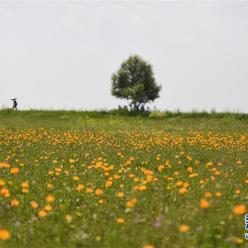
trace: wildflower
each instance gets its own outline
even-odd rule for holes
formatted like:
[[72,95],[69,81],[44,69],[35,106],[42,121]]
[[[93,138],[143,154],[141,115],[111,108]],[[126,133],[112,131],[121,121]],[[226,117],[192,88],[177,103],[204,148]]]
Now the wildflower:
[[241,204],[234,206],[233,211],[234,214],[238,215],[242,215],[246,213],[246,209],[245,205]]
[[154,248],[154,246],[150,244],[147,244],[142,247],[143,248]]
[[103,195],[103,190],[99,188],[95,190],[95,194],[98,196]]
[[49,189],[53,189],[54,188],[53,184],[49,183],[47,185],[48,190]]
[[200,207],[203,208],[209,208],[210,206],[209,202],[205,199],[203,198],[201,199],[200,200]]
[[4,229],[0,229],[0,240],[5,240],[3,241],[8,240],[9,240],[11,236],[8,230]]
[[65,219],[69,224],[72,220],[72,216],[68,214],[65,216]]
[[222,196],[222,193],[218,191],[218,192],[215,193],[215,196],[220,197]]
[[45,211],[50,212],[52,210],[52,206],[50,205],[46,205],[44,208]]
[[50,194],[46,197],[46,201],[48,202],[52,202],[55,201],[55,196]]
[[5,185],[5,181],[1,179],[0,180],[0,186],[4,186]]
[[182,224],[181,226],[180,224],[179,231],[183,233],[184,233],[189,231],[190,227],[188,225]]
[[2,188],[0,192],[3,196],[4,197],[9,197],[10,195],[10,193],[8,189],[6,188]]
[[19,206],[19,200],[15,199],[11,200],[10,206],[11,205],[12,207],[16,207]]
[[47,213],[43,210],[41,210],[38,212],[38,216],[41,218],[42,218],[46,217]]
[[37,209],[39,205],[37,202],[33,201],[31,203],[31,207],[35,209]]
[[86,191],[88,193],[92,193],[93,191],[93,189],[91,188],[87,188]]
[[18,174],[19,172],[19,168],[15,167],[13,168],[11,168],[10,173],[13,174]]
[[76,188],[76,189],[79,193],[83,188],[84,190],[84,185],[83,184],[79,184]]
[[126,208],[132,208],[136,205],[137,201],[137,199],[135,198],[132,199],[126,202]]
[[184,187],[183,187],[179,189],[179,193],[182,194],[186,193],[188,190]]
[[125,222],[124,218],[120,218],[120,217],[116,219],[116,222],[119,224],[123,224]]
[[125,193],[124,195],[124,192],[119,192],[115,195],[118,195],[116,196],[120,198],[124,197]]

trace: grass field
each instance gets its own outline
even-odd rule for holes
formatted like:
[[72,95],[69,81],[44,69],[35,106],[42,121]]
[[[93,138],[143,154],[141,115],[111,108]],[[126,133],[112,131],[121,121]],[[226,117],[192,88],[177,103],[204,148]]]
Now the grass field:
[[248,247],[248,243],[245,239],[244,216],[248,211],[248,116],[237,114],[198,113],[192,114],[168,113],[161,118],[150,118],[146,115],[127,116],[104,112],[46,111],[14,111],[4,110],[0,112],[0,247],[139,247],[143,248],[160,247],[205,247]]

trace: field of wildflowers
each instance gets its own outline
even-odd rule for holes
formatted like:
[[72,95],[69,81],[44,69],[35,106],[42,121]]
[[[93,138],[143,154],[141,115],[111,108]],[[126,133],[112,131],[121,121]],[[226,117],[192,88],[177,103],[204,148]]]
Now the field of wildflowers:
[[185,121],[179,119],[171,120],[153,120],[126,118],[105,118],[87,119],[74,118],[72,122],[69,114],[61,114],[59,118],[47,117],[33,120],[26,115],[21,118],[12,113],[6,118],[0,117],[0,247],[139,247],[143,248],[166,247],[248,247],[248,243],[245,239],[244,215],[248,212],[248,121],[237,122],[237,128],[229,124],[229,129],[221,129],[227,122],[218,119],[208,120],[210,126],[204,126],[204,121],[190,120],[191,126],[185,125]]

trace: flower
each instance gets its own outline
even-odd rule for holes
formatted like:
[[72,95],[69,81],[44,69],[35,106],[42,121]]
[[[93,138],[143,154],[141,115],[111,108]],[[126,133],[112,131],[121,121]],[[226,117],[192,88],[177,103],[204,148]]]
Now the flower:
[[135,198],[132,199],[126,202],[126,208],[133,208],[137,202],[137,199]]
[[41,210],[38,212],[38,216],[41,218],[42,218],[46,217],[47,213],[43,210]]
[[118,198],[120,198],[124,197],[125,193],[124,195],[124,192],[119,192],[116,194]]
[[19,200],[15,199],[11,200],[10,206],[11,205],[13,207],[17,207],[19,204]]
[[99,188],[97,189],[96,189],[95,193],[98,197],[99,196],[103,195],[103,190]]
[[123,224],[125,222],[124,218],[118,217],[120,218],[116,218],[116,222],[119,224]]
[[179,193],[182,194],[186,193],[188,190],[184,187],[183,187],[179,189]]
[[10,173],[13,174],[18,174],[19,172],[19,168],[15,167],[13,168],[11,168]]
[[35,209],[38,208],[39,204],[37,202],[33,201],[31,203],[31,207]]
[[189,231],[190,227],[188,225],[182,224],[181,226],[180,224],[179,231],[183,233],[184,233]]
[[246,213],[246,209],[245,205],[241,204],[234,206],[233,211],[234,214],[238,215],[242,215]]
[[205,199],[203,198],[201,199],[200,200],[200,207],[203,208],[209,208],[210,206],[209,202]]
[[46,197],[46,201],[49,202],[53,202],[55,200],[55,196],[50,194]]
[[8,230],[4,229],[0,229],[0,240],[9,240],[11,236]]

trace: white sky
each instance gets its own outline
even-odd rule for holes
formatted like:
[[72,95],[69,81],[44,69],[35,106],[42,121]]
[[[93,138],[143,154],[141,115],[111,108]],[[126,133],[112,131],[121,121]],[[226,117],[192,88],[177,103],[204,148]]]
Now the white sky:
[[0,105],[11,106],[10,98],[17,96],[20,108],[85,109],[97,109],[114,108],[125,102],[110,96],[111,76],[119,67],[122,61],[132,54],[138,54],[150,62],[153,66],[157,82],[162,85],[161,97],[155,101],[156,108],[163,109],[189,111],[195,109],[200,110],[235,111],[248,112],[248,1],[169,1],[165,2],[119,1],[78,2],[78,0],[73,1],[41,1],[34,0],[22,1],[0,0]]

